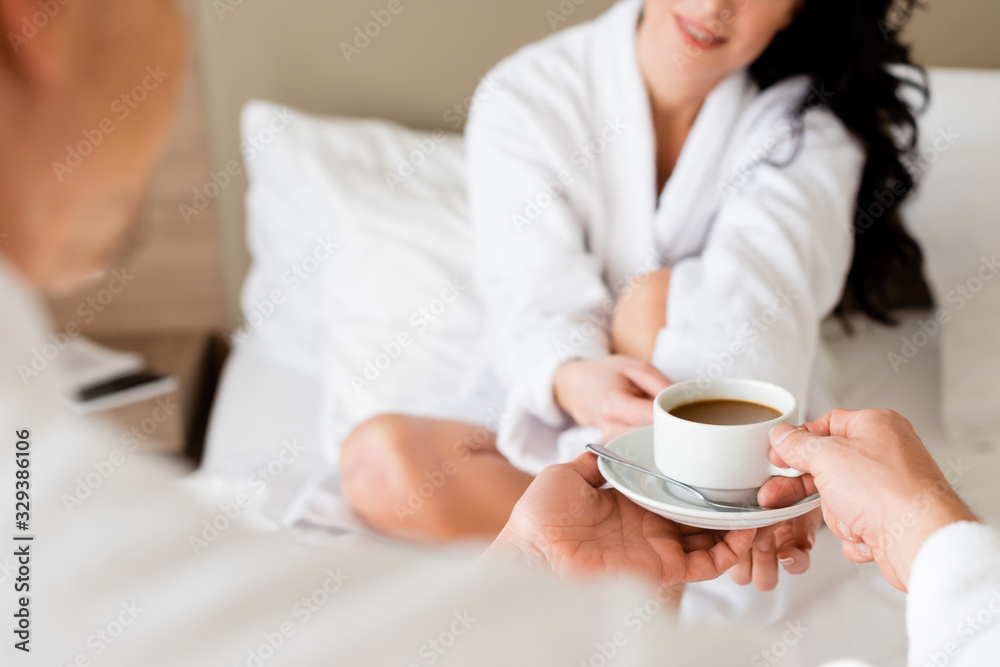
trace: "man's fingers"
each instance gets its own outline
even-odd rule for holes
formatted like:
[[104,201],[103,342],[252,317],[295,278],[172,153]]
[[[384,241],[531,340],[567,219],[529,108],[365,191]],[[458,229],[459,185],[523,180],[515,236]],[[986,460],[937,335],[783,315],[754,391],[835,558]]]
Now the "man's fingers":
[[623,369],[623,374],[638,388],[651,398],[655,397],[658,393],[672,384],[669,379],[653,366],[648,363],[643,362],[633,366],[629,366]]
[[699,551],[688,554],[688,565],[685,579],[689,582],[702,581],[716,578],[739,562],[741,558],[747,555],[753,542],[756,533],[754,529],[728,531],[722,540],[706,551]]
[[773,590],[776,586],[778,581],[778,565],[776,555],[776,547],[774,538],[755,544],[752,550],[752,579],[755,586],[760,590],[765,592]]
[[816,435],[805,429],[786,424],[774,428],[771,433],[771,446],[775,451],[781,461],[797,470],[810,473],[816,472],[813,468],[815,457],[822,452],[824,446],[830,446],[829,442],[825,442],[823,436]]
[[682,537],[682,544],[685,552],[689,553],[694,551],[703,550],[710,550],[719,540],[713,535],[709,533],[703,532],[696,534]]
[[830,420],[834,411],[830,411],[811,422],[804,423],[801,427],[816,435],[824,437],[831,435],[830,430]]
[[776,450],[773,447],[768,450],[769,460],[776,466],[784,468],[785,467],[792,467],[783,460]]
[[778,561],[786,571],[792,574],[799,574],[804,572],[808,569],[810,562],[809,552],[814,547],[816,531],[821,521],[821,514],[818,509],[784,523],[776,536],[776,555]]
[[765,539],[769,538],[776,533],[781,524],[780,523],[762,527],[757,529],[757,532],[755,537],[754,544],[758,544]]
[[848,542],[856,541],[849,527],[844,523],[823,505],[823,512],[824,520],[828,527],[833,533],[837,537],[843,541]]
[[823,437],[851,437],[858,425],[864,422],[866,415],[870,416],[874,411],[870,410],[850,411],[852,410],[835,409],[809,423],[803,424],[803,428],[816,435]]
[[569,463],[565,464],[584,479],[588,484],[594,487],[598,487],[603,485],[605,481],[598,468],[598,457],[590,452],[586,452]]
[[817,492],[812,474],[807,474],[797,478],[772,477],[759,489],[757,497],[758,503],[764,508],[783,508],[792,505]]
[[797,547],[784,547],[779,549],[777,553],[778,561],[785,570],[791,574],[802,574],[808,570],[810,563],[810,555],[808,551]]
[[841,545],[843,552],[850,561],[856,563],[863,563],[872,562],[874,558],[869,547],[862,543],[849,542],[845,541]]
[[752,582],[752,554],[746,553],[729,571],[729,575],[732,581],[738,585],[744,586]]

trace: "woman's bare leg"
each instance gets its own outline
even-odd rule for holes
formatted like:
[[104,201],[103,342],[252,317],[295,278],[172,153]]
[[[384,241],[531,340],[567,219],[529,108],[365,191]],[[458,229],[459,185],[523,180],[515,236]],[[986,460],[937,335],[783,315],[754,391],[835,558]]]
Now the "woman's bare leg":
[[493,539],[507,522],[513,507],[534,477],[513,467],[495,448],[495,434],[485,428],[461,422],[437,420],[385,413],[360,424],[343,443],[341,457],[344,495],[350,506],[375,529],[390,536],[427,541],[446,541],[471,538]]
[[634,279],[622,292],[617,302],[612,324],[612,343],[614,352],[647,362],[651,361],[657,334],[666,324],[667,301],[670,278],[670,269],[660,269]]

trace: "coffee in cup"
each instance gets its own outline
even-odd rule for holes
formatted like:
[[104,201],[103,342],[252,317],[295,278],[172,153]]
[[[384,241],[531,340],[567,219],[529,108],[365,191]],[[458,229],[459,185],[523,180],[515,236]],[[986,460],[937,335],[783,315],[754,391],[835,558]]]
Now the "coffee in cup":
[[771,464],[768,455],[771,431],[779,425],[798,423],[798,405],[794,395],[779,386],[757,380],[721,379],[705,384],[692,381],[676,383],[659,393],[654,401],[654,458],[656,465],[665,475],[695,487],[710,500],[734,503],[755,503],[758,489],[772,476],[798,477],[803,473],[790,468],[781,468]]
[[737,425],[758,423],[772,420],[782,415],[779,411],[769,406],[749,401],[726,399],[710,399],[696,401],[678,406],[670,410],[670,414],[685,420],[704,424],[725,425]]

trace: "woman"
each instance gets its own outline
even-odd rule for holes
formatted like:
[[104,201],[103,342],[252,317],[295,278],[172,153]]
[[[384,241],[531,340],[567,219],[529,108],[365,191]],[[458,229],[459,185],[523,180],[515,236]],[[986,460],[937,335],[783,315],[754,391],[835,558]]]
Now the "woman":
[[[886,70],[886,65],[910,62],[894,33],[883,34],[889,0],[622,0],[601,17],[524,48],[497,66],[489,77],[497,90],[479,95],[467,128],[470,204],[475,236],[477,286],[487,307],[490,362],[506,411],[497,437],[474,424],[385,414],[360,425],[342,445],[344,493],[354,508],[380,532],[425,539],[496,535],[531,479],[545,464],[575,458],[588,436],[610,437],[651,422],[651,398],[671,381],[728,376],[755,377],[784,385],[807,404],[820,321],[831,312],[855,309],[885,322],[891,276],[919,274],[920,252],[899,223],[900,196],[875,210],[887,192],[908,192],[914,185],[901,160],[917,138],[914,118],[901,97],[904,88],[925,89]],[[785,560],[807,551],[819,517],[808,517],[765,549]],[[400,512],[410,494],[436,470],[447,477],[417,512]]]

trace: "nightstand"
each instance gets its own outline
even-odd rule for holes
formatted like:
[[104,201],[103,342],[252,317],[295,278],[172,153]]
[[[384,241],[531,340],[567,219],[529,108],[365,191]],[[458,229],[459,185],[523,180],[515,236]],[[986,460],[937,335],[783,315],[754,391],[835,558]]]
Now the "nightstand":
[[123,335],[93,335],[94,340],[109,347],[142,355],[150,369],[174,375],[179,381],[180,387],[173,393],[101,413],[120,424],[123,441],[131,445],[138,441],[140,451],[180,456],[197,465],[201,459],[210,410],[228,348],[221,335],[208,332],[182,332],[167,334]]

